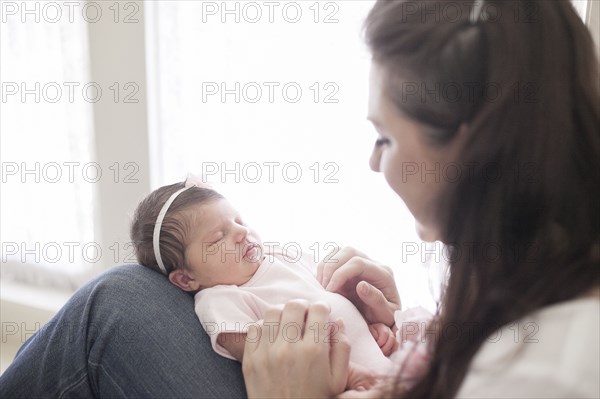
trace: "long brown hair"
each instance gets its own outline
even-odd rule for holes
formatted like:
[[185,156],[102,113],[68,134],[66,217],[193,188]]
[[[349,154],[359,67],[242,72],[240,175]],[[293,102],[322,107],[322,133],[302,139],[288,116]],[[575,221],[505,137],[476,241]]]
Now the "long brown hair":
[[[378,0],[365,23],[366,40],[373,54],[373,60],[386,72],[388,97],[402,113],[422,123],[431,145],[443,146],[454,139],[459,127],[466,126],[466,139],[460,155],[462,165],[468,165],[469,173],[463,170],[462,178],[447,184],[437,207],[443,240],[451,249],[450,276],[435,323],[439,332],[449,325],[476,325],[475,333],[449,337],[441,334],[430,345],[432,361],[427,373],[409,390],[398,377],[388,395],[414,398],[451,397],[457,394],[473,357],[489,335],[502,326],[544,306],[574,298],[600,284],[600,132],[598,63],[591,36],[569,1],[507,1],[485,0],[479,16],[464,2],[438,1],[392,1]],[[406,96],[407,81],[422,89],[419,98]],[[489,247],[494,247],[495,255],[490,257]],[[464,90],[457,97],[456,88]]]

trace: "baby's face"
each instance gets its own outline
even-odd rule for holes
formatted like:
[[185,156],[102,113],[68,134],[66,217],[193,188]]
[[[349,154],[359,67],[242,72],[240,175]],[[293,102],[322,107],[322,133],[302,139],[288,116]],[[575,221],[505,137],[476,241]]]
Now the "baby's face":
[[261,240],[254,230],[253,230],[243,222],[239,214],[226,199],[219,199],[193,208],[191,240],[186,249],[186,258],[197,289],[201,289],[219,285],[240,285],[248,281],[254,274],[264,258]]

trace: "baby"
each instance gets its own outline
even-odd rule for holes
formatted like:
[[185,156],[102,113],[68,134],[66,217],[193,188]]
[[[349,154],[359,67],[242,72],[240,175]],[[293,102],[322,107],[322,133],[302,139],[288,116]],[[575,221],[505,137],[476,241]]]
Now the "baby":
[[[275,305],[282,305],[291,300],[324,301],[331,306],[331,321],[342,318],[346,326],[346,334],[352,344],[349,375],[347,385],[348,389],[367,389],[375,383],[375,376],[388,374],[392,365],[387,356],[397,347],[396,339],[389,327],[381,324],[369,326],[354,305],[343,296],[326,291],[317,280],[314,262],[306,257],[291,262],[278,250],[266,252],[257,233],[246,225],[238,213],[225,198],[193,176],[184,182],[162,187],[154,191],[137,206],[131,228],[131,236],[139,263],[168,277],[171,282],[185,291],[195,294],[195,310],[204,328],[209,335],[215,351],[225,357],[241,361],[248,327],[262,320],[267,309]],[[295,326],[283,326],[286,336],[291,340],[299,339],[299,332]],[[328,326],[317,326],[322,332],[317,336],[324,340]],[[335,339],[334,330],[329,337]]]

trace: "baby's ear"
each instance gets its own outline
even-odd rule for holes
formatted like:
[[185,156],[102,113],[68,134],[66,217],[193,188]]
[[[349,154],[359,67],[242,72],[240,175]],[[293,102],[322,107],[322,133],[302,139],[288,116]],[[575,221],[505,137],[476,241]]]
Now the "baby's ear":
[[185,291],[196,291],[200,288],[196,286],[196,282],[189,274],[187,270],[183,269],[176,269],[170,273],[168,277],[170,282]]

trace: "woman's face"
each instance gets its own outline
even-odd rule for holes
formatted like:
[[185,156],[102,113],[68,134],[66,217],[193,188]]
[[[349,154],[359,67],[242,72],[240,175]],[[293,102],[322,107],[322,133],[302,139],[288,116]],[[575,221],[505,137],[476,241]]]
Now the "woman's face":
[[420,238],[428,242],[441,239],[434,212],[436,203],[442,188],[447,182],[446,173],[448,164],[456,159],[457,136],[449,145],[434,147],[426,142],[423,125],[401,114],[397,107],[387,98],[384,88],[387,87],[383,70],[373,62],[371,69],[368,118],[373,124],[379,134],[370,159],[370,166],[372,170],[383,173],[390,187],[401,197],[416,220],[416,227]]

